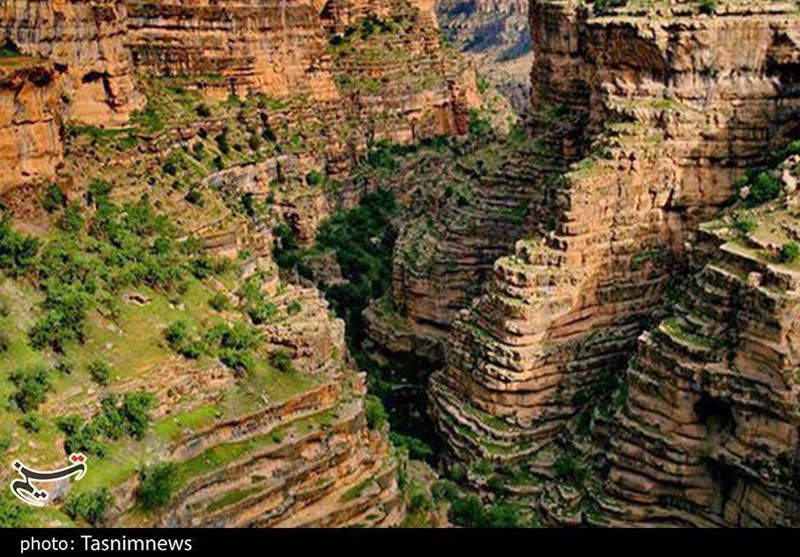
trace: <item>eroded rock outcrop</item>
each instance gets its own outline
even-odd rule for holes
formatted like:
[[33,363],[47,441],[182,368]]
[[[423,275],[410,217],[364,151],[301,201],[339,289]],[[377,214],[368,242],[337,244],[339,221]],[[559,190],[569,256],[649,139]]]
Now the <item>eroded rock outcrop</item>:
[[62,156],[62,147],[57,116],[59,105],[59,75],[50,63],[41,60],[20,55],[3,57],[0,61],[0,164],[4,170],[0,176],[0,194],[22,185],[39,181],[53,176]]
[[63,2],[48,0],[21,1],[9,0],[3,3],[0,30],[4,41],[26,54],[46,59],[53,63],[64,76],[64,91],[67,98],[66,107],[67,117],[76,122],[103,127],[112,127],[125,124],[133,111],[141,107],[143,99],[136,93],[132,79],[130,54],[122,45],[127,31],[126,11],[122,2],[115,0],[100,1],[74,0]]
[[[787,199],[703,225],[692,253],[692,267],[699,270],[688,282],[674,307],[674,314],[640,337],[637,352],[627,371],[627,401],[616,416],[610,435],[610,470],[605,488],[614,499],[602,503],[613,523],[757,526],[800,525],[800,440],[800,405],[796,355],[798,341],[798,271],[790,253],[798,235],[798,223],[791,208],[797,204],[793,193]],[[796,159],[783,169],[792,181],[798,169]]]
[[744,7],[726,4],[715,17],[699,17],[696,6],[681,4],[649,11],[593,16],[590,7],[576,2],[533,2],[532,23],[538,70],[534,76],[533,107],[539,114],[545,107],[579,115],[582,122],[562,135],[563,156],[581,158],[553,192],[559,218],[553,233],[518,242],[515,255],[497,260],[486,291],[469,314],[457,322],[449,341],[445,368],[432,378],[432,407],[451,449],[465,459],[518,460],[551,443],[564,424],[582,405],[578,392],[592,385],[602,369],[621,370],[651,312],[661,302],[671,261],[680,259],[693,230],[733,194],[732,182],[742,168],[759,164],[767,152],[785,143],[797,130],[798,93],[793,76],[797,66],[799,29],[791,6],[770,3]]
[[[303,308],[279,323],[265,326],[264,335],[270,349],[286,350],[301,373],[317,376],[317,385],[283,402],[266,404],[253,413],[217,422],[205,429],[177,437],[163,452],[177,466],[177,490],[169,507],[150,520],[164,526],[219,527],[278,527],[395,526],[402,520],[404,509],[397,481],[398,461],[384,434],[368,429],[363,408],[366,387],[364,376],[356,373],[346,358],[343,323],[327,317],[327,304],[314,289],[289,288],[275,300],[283,310],[294,303]],[[132,512],[139,478],[133,477],[115,489],[115,525],[141,525],[141,517]]]
[[127,2],[130,15],[130,45],[136,66],[168,76],[189,76],[210,94],[243,96],[261,94],[278,98],[305,97],[316,104],[317,111],[346,114],[351,121],[339,129],[342,144],[386,139],[406,143],[428,135],[464,133],[468,109],[478,101],[474,78],[466,68],[451,67],[440,51],[432,5],[427,2],[344,1],[302,2],[255,1],[247,3],[193,2],[140,2],[133,0]]

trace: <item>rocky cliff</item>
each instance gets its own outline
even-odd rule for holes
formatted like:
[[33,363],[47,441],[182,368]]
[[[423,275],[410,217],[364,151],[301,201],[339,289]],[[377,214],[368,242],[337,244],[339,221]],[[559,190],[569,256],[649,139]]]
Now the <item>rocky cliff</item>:
[[[457,67],[441,52],[431,3],[334,0],[325,3],[308,1],[288,3],[265,0],[244,3],[194,2],[127,2],[130,19],[130,46],[136,66],[161,75],[187,77],[212,94],[245,96],[258,93],[283,99],[304,97],[316,104],[316,111],[346,114],[348,122],[341,131],[340,142],[389,140],[403,142],[430,135],[464,133],[468,109],[477,104],[474,78],[465,67]],[[356,128],[354,137],[345,135],[349,128]]]
[[[692,10],[596,17],[583,5],[567,2],[533,3],[533,41],[539,45],[532,103],[561,106],[582,115],[582,127],[571,130],[576,152],[584,156],[567,174],[555,193],[561,217],[552,233],[518,242],[515,255],[497,260],[486,291],[467,318],[460,319],[450,340],[446,368],[433,379],[434,404],[441,426],[458,453],[505,460],[536,452],[580,407],[579,390],[589,388],[604,368],[619,369],[652,311],[661,301],[671,261],[680,260],[684,242],[700,221],[733,194],[732,184],[740,169],[759,164],[766,153],[785,143],[796,130],[797,91],[792,77],[798,54],[794,8],[771,4],[743,9],[727,6],[724,15],[700,18]],[[753,41],[752,48],[738,48],[744,35]]]
[[107,127],[119,126],[125,123],[133,111],[142,106],[142,98],[136,94],[131,73],[132,69],[130,55],[123,45],[127,29],[126,11],[123,3],[115,0],[101,2],[85,0],[53,1],[49,0],[17,1],[3,2],[0,29],[4,42],[25,54],[47,59],[53,63],[63,75],[68,118],[81,123]]
[[[273,228],[288,219],[301,243],[312,241],[315,229],[335,205],[353,164],[379,142],[409,143],[433,135],[463,133],[475,95],[474,75],[439,44],[430,2],[235,3],[185,2],[73,2],[3,3],[0,62],[0,153],[9,170],[0,181],[4,207],[3,241],[32,250],[20,276],[3,263],[0,327],[0,443],[10,455],[23,456],[42,468],[60,466],[69,447],[87,452],[97,473],[82,484],[56,486],[51,512],[21,518],[25,525],[66,524],[228,526],[395,526],[403,519],[403,459],[389,443],[381,416],[368,407],[365,381],[346,352],[342,322],[334,318],[316,290],[280,277],[272,258]],[[135,399],[147,410],[136,436],[108,430],[107,418]],[[16,376],[41,372],[45,395],[30,408],[20,401]],[[142,502],[153,469],[169,470],[168,495],[153,507]],[[60,304],[78,329],[63,324],[45,328],[63,340],[37,341],[37,322],[59,318],[52,309]],[[93,279],[50,270],[60,250],[65,262],[93,261]],[[166,339],[169,327],[188,327],[194,344],[180,347]],[[103,501],[102,520],[82,514],[75,501]],[[73,305],[53,293],[62,287],[77,294]],[[331,15],[337,6],[349,13],[346,25]],[[224,329],[247,331],[237,345]],[[163,237],[154,239],[148,219],[156,219]],[[19,233],[36,235],[38,243],[24,244]]]
[[62,156],[61,140],[57,116],[59,105],[58,73],[51,63],[20,55],[9,54],[0,60],[0,160],[4,169],[0,182],[0,193],[54,175],[56,167]]
[[[686,248],[700,225],[732,200],[735,182],[745,169],[756,167],[798,135],[798,31],[795,5],[779,3],[718,3],[711,9],[692,3],[612,6],[577,2],[532,2],[530,14],[535,57],[531,105],[525,134],[517,133],[502,146],[486,147],[463,157],[450,182],[451,201],[443,200],[431,215],[412,220],[400,235],[392,305],[369,310],[373,338],[398,351],[422,351],[445,360],[431,380],[431,410],[452,454],[465,462],[530,463],[548,479],[571,473],[552,448],[574,435],[574,421],[605,396],[605,390],[621,381],[640,334],[663,307],[667,285],[686,268]],[[796,516],[791,485],[766,473],[757,480],[737,462],[754,459],[782,468],[795,447],[796,423],[774,424],[783,439],[765,455],[751,433],[725,443],[710,457],[679,436],[686,435],[701,443],[704,402],[691,422],[685,415],[666,425],[678,399],[692,405],[705,395],[717,401],[723,388],[695,389],[694,395],[654,396],[654,386],[668,380],[670,366],[655,349],[660,333],[645,338],[631,375],[638,391],[625,412],[648,422],[631,435],[625,426],[611,427],[614,452],[610,489],[641,505],[626,518],[725,524],[782,524]],[[567,486],[556,487],[540,501],[555,521],[579,521],[584,514]],[[776,384],[770,395],[784,400],[790,416],[797,412],[792,381]],[[649,513],[645,504],[656,501],[672,511]],[[487,217],[497,205],[512,210],[494,220]],[[497,258],[497,253],[516,241],[513,255]],[[638,457],[648,461],[649,470],[638,472]],[[754,410],[760,417],[773,411]]]
[[798,276],[793,251],[798,235],[794,211],[799,157],[795,155],[777,170],[785,179],[782,199],[756,209],[741,208],[723,218],[702,225],[692,251],[692,267],[696,272],[678,296],[672,314],[639,338],[637,351],[626,373],[627,401],[616,415],[610,434],[610,470],[605,487],[613,499],[602,504],[615,521],[656,524],[760,526],[797,526],[800,522],[798,387],[796,365]]

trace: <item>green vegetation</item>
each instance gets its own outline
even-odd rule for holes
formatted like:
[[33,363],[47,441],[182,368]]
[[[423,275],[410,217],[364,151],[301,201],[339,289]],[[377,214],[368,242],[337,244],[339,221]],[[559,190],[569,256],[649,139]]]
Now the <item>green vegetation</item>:
[[794,263],[800,256],[800,246],[795,242],[791,241],[782,245],[779,257],[779,261],[782,263]]
[[111,375],[111,368],[108,363],[98,360],[88,363],[87,370],[93,381],[99,385],[103,386],[107,386]]
[[430,460],[434,455],[433,447],[421,440],[411,436],[405,435],[395,432],[390,432],[390,439],[395,446],[403,448],[407,450],[410,457],[417,460]]
[[179,320],[172,323],[164,332],[164,337],[170,347],[176,352],[190,359],[197,359],[204,355],[216,357],[226,366],[237,372],[248,372],[253,370],[255,366],[255,358],[252,352],[260,343],[260,337],[258,331],[250,327],[242,321],[237,321],[231,325],[221,322],[216,324],[200,335],[193,331],[185,320]]
[[698,8],[700,13],[706,15],[713,15],[716,10],[717,4],[716,0],[700,0]]
[[361,315],[371,299],[381,297],[391,284],[391,258],[396,237],[392,221],[399,210],[392,195],[388,191],[380,190],[364,196],[359,206],[349,211],[340,212],[320,227],[315,249],[334,252],[347,283],[326,288],[326,294],[336,312],[348,324],[347,333],[352,338],[363,338],[363,321]]
[[614,8],[618,8],[626,5],[628,0],[595,0],[593,10],[595,14],[600,15],[605,15],[613,12]]
[[436,494],[449,500],[451,504],[448,514],[450,521],[457,526],[471,528],[517,528],[525,526],[518,508],[508,503],[500,502],[490,505],[484,505],[479,497],[474,494],[463,494],[458,487],[451,483],[437,489],[441,482],[434,485]]
[[57,426],[66,435],[65,447],[66,453],[81,452],[102,456],[107,453],[108,448],[101,440],[118,440],[126,436],[141,440],[148,430],[155,401],[152,395],[143,391],[124,394],[121,398],[113,395],[101,400],[101,412],[88,422],[79,415],[72,415],[58,419]]
[[37,365],[31,368],[21,368],[12,373],[9,379],[18,388],[12,399],[22,412],[28,412],[35,411],[45,400],[48,391],[52,390],[52,385],[48,369],[41,365]]
[[757,222],[753,218],[746,215],[737,213],[734,217],[733,225],[736,230],[744,234],[749,234],[753,232],[757,229]]
[[279,312],[279,307],[270,301],[260,300],[249,307],[246,311],[254,325],[260,325],[272,322]]
[[270,354],[270,364],[278,370],[284,373],[294,373],[295,371],[292,358],[288,351],[282,349],[278,349]]
[[52,214],[66,206],[66,196],[56,184],[51,184],[46,190],[41,202],[42,206],[47,212]]
[[177,474],[177,469],[175,465],[171,463],[161,463],[149,466],[142,470],[140,484],[136,494],[138,500],[143,509],[148,510],[154,510],[163,507],[169,503],[172,498],[174,490],[176,486]]
[[69,497],[62,508],[65,514],[74,520],[80,519],[94,526],[102,525],[107,511],[114,501],[107,488],[101,488],[95,491],[86,493],[78,493]]
[[588,473],[585,467],[577,461],[575,457],[570,454],[563,454],[558,457],[554,464],[554,471],[557,479],[575,486],[579,486],[583,484],[586,479]]
[[17,57],[21,55],[21,53],[18,48],[14,44],[7,40],[3,45],[0,45],[0,59],[7,58]]
[[0,270],[9,276],[16,277],[22,275],[31,269],[38,251],[39,243],[35,238],[25,236],[13,231],[10,224],[11,216],[4,212],[0,218]]
[[209,299],[209,305],[215,310],[219,312],[225,311],[231,309],[231,304],[229,298],[225,294],[221,293],[217,293]]
[[19,504],[19,501],[11,496],[9,490],[2,490],[4,491],[0,498],[0,528],[19,528],[23,526],[26,518],[31,514],[29,507]]
[[755,205],[763,203],[771,200],[777,198],[781,191],[781,182],[768,171],[762,171],[756,175],[751,184],[750,192],[747,198],[748,204]]
[[373,430],[382,430],[388,419],[388,415],[381,400],[377,397],[373,395],[367,395],[364,402],[364,410],[368,425]]

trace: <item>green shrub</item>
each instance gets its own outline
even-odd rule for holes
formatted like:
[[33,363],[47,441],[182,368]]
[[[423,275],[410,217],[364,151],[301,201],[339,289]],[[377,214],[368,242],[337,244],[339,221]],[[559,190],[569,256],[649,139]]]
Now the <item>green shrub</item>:
[[488,118],[480,111],[476,109],[470,110],[469,125],[469,131],[471,135],[484,136],[492,130],[491,124]]
[[207,104],[203,103],[199,103],[195,108],[197,115],[203,118],[207,118],[211,116],[212,112],[210,108]]
[[220,312],[228,310],[231,306],[229,298],[225,294],[221,293],[217,293],[209,299],[209,305],[216,311]]
[[501,503],[489,506],[485,513],[483,526],[490,528],[518,528],[522,526],[517,508],[511,505]]
[[10,491],[4,489],[3,493],[0,497],[0,528],[18,528],[22,527],[25,519],[30,515],[30,511],[28,507],[22,504],[15,498],[10,495]]
[[50,184],[46,190],[41,202],[42,207],[49,213],[53,213],[59,210],[66,205],[66,196],[56,184]]
[[87,454],[91,454],[102,456],[106,455],[107,447],[97,439],[101,435],[100,428],[92,423],[88,423],[81,416],[75,415],[71,415],[57,419],[57,426],[65,435],[65,442],[64,449],[67,454],[79,452]]
[[476,528],[481,528],[484,524],[484,517],[483,506],[477,495],[473,494],[469,494],[452,502],[448,515],[453,524],[463,527]]
[[174,177],[178,174],[178,169],[174,161],[168,160],[162,167],[162,171],[166,174]]
[[323,183],[325,179],[325,175],[316,170],[313,170],[307,174],[305,179],[307,184],[312,187],[317,186]]
[[254,348],[258,345],[260,337],[257,331],[242,322],[236,322],[222,334],[220,341],[220,346],[224,348],[239,350],[248,350]]
[[752,182],[750,192],[747,198],[747,202],[752,205],[763,203],[777,198],[781,192],[781,182],[769,172],[763,171],[758,174]]
[[745,215],[738,214],[734,216],[734,221],[733,225],[735,229],[742,233],[747,234],[751,233],[757,229],[757,223],[754,219],[750,217]]
[[102,525],[107,511],[113,502],[113,498],[107,488],[104,487],[92,492],[80,493],[69,497],[62,508],[65,514],[74,520],[83,520],[94,526]]
[[270,353],[269,358],[271,365],[281,372],[288,373],[293,373],[295,370],[292,358],[288,351],[280,349]]
[[243,373],[252,371],[255,366],[255,359],[251,351],[247,349],[224,349],[220,351],[219,358],[222,363],[229,368],[237,372]]
[[189,326],[187,322],[183,320],[178,320],[169,325],[164,332],[164,338],[172,349],[176,351],[180,351],[180,348],[189,340],[190,334]]
[[185,199],[187,202],[197,206],[202,206],[204,203],[204,199],[201,191],[195,187],[191,187],[188,193],[186,194]]
[[257,134],[251,134],[248,139],[248,146],[251,151],[258,151],[261,147],[263,142],[262,137]]
[[595,0],[593,10],[595,14],[599,15],[603,15],[612,12],[613,8],[620,7],[624,6],[627,2],[627,0]]
[[271,322],[278,313],[279,309],[278,306],[271,302],[267,301],[262,301],[251,306],[247,310],[247,312],[254,325],[262,325]]
[[11,276],[20,276],[29,270],[32,266],[39,249],[39,242],[34,238],[25,236],[18,233],[13,230],[10,223],[11,219],[10,214],[4,213],[0,219],[0,270]]
[[150,424],[152,411],[155,405],[155,398],[151,394],[144,391],[129,392],[121,398],[114,395],[104,398],[101,402],[101,410],[89,423],[77,414],[58,419],[57,426],[66,435],[65,446],[67,452],[83,452],[89,454],[105,455],[106,447],[99,439],[104,438],[116,440],[126,436],[141,440],[145,436]]
[[76,367],[74,362],[71,360],[63,357],[58,359],[55,365],[55,370],[60,372],[66,375],[70,375],[74,372]]
[[32,414],[27,414],[21,419],[20,424],[24,429],[30,433],[38,433],[41,429],[42,425],[42,421],[39,417]]
[[215,141],[221,153],[226,155],[230,153],[230,146],[228,138],[228,132],[226,128],[223,132],[216,136]]
[[699,6],[699,13],[707,15],[712,15],[715,13],[717,5],[716,0],[701,0]]
[[388,419],[388,414],[380,399],[373,395],[367,395],[364,401],[364,409],[367,422],[370,429],[375,430],[379,430],[383,428]]
[[782,246],[780,254],[779,259],[781,263],[792,263],[796,261],[800,255],[800,245],[792,241],[786,243]]
[[456,500],[462,496],[462,492],[459,486],[454,482],[450,480],[441,480],[434,483],[432,487],[432,494],[436,500],[452,502]]
[[172,498],[175,487],[177,472],[175,465],[170,463],[162,463],[149,466],[142,470],[140,483],[136,493],[138,501],[145,510],[154,510],[163,507],[169,503]]
[[107,386],[111,375],[111,368],[109,364],[100,360],[94,360],[87,365],[87,371],[89,372],[90,376],[94,382],[102,386]]
[[87,190],[87,202],[98,206],[104,203],[108,202],[108,198],[112,188],[110,184],[103,180],[95,179],[90,184]]
[[21,410],[26,413],[36,410],[45,400],[47,394],[52,388],[48,369],[42,365],[37,365],[30,368],[22,368],[18,369],[11,374],[9,378],[12,383],[17,387],[17,391],[11,396]]
[[123,397],[122,403],[119,410],[124,420],[126,430],[128,434],[136,439],[141,439],[145,436],[151,420],[151,414],[155,404],[155,398],[152,394],[142,391],[138,391],[131,393],[126,393]]
[[[50,347],[57,351],[62,351],[66,343],[74,341],[83,342],[85,333],[85,324],[87,310],[93,305],[92,293],[92,282],[76,283],[62,283],[55,279],[55,283],[48,286],[47,296],[42,305],[45,312],[34,324],[29,333],[31,344],[36,348]],[[62,276],[62,280],[69,280]],[[80,280],[76,277],[71,280]]]
[[295,300],[287,307],[287,311],[288,315],[292,316],[298,314],[302,312],[303,306],[299,301]]
[[73,201],[67,205],[62,216],[58,222],[58,227],[63,230],[69,232],[78,232],[84,228],[85,222],[82,205],[78,201]]
[[0,329],[0,353],[6,353],[10,347],[11,341],[10,334],[4,329]]
[[433,449],[426,443],[414,437],[403,435],[396,432],[390,432],[390,441],[396,446],[406,448],[408,451],[410,458],[417,460],[424,460],[433,457]]
[[566,454],[558,457],[554,464],[554,471],[557,478],[561,480],[565,481],[574,485],[582,485],[586,478],[586,471],[584,467],[580,465],[572,455]]

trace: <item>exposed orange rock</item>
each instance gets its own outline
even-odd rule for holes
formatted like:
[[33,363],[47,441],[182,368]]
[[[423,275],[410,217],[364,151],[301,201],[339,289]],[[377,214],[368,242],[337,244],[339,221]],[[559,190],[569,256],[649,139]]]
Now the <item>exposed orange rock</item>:
[[[742,168],[759,164],[767,153],[785,143],[796,131],[798,99],[791,77],[798,59],[798,26],[791,7],[774,4],[738,8],[728,4],[723,15],[700,17],[690,9],[596,17],[578,2],[533,2],[532,24],[537,60],[533,94],[535,133],[541,129],[541,116],[558,107],[563,114],[578,114],[575,127],[563,129],[554,152],[565,161],[578,161],[550,193],[560,215],[555,231],[518,242],[515,255],[497,260],[485,294],[455,325],[447,343],[445,368],[432,377],[432,408],[452,451],[466,460],[518,461],[551,443],[584,402],[578,394],[591,386],[603,369],[622,371],[649,316],[662,300],[670,262],[680,261],[698,223],[716,212],[733,194],[733,181]],[[779,512],[758,518],[765,523],[776,523]],[[628,466],[634,467],[638,452],[627,454]],[[749,520],[727,517],[730,523]]]
[[142,106],[143,99],[136,94],[131,75],[130,53],[123,47],[123,39],[126,33],[126,9],[119,0],[92,1],[86,0],[45,0],[23,1],[11,0],[4,3],[0,23],[3,39],[18,48],[22,53],[47,59],[57,66],[64,75],[63,85],[67,99],[67,118],[76,122],[102,127],[112,127],[125,124],[134,110]]
[[3,171],[0,175],[0,194],[24,184],[35,182],[52,177],[62,157],[62,147],[57,116],[59,105],[59,74],[50,63],[28,57],[18,56],[0,59],[0,161]]

